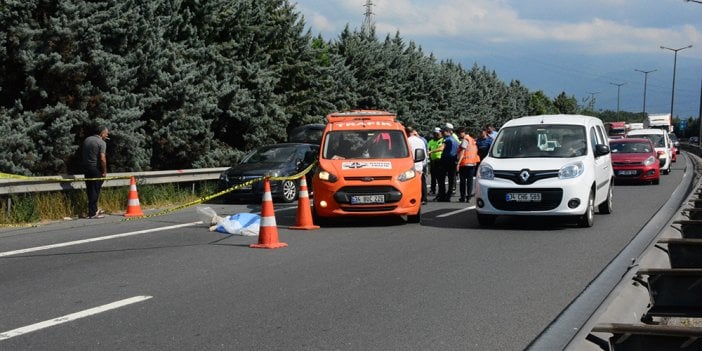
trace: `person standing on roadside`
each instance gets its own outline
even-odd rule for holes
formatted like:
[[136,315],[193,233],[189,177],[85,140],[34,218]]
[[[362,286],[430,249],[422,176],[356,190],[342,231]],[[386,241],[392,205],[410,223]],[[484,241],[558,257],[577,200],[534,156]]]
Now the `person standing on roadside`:
[[482,129],[479,136],[476,140],[476,142],[478,149],[478,155],[481,161],[486,157],[490,147],[493,141],[489,134],[489,129]]
[[459,194],[460,192],[459,202],[469,202],[472,195],[473,182],[473,178],[475,174],[476,167],[480,160],[478,153],[478,148],[475,140],[467,132],[465,128],[458,128],[458,135],[461,140],[461,142],[458,148],[458,165],[456,166],[459,176]]
[[[458,144],[452,135],[452,130],[445,127],[442,131],[444,137],[443,139],[443,143],[440,147],[441,153],[439,172],[437,179],[438,185],[438,194],[435,200],[441,202],[450,202],[451,192],[451,185],[456,183],[455,174],[456,176],[456,168]],[[448,185],[446,182],[448,177]]]
[[441,150],[438,150],[443,143],[443,139],[441,135],[441,128],[436,127],[433,132],[433,137],[428,141],[429,163],[429,172],[431,180],[430,183],[430,194],[435,196],[437,187],[437,176],[439,172],[439,163],[441,156]]
[[[109,132],[108,128],[104,126],[99,126],[96,130],[96,134],[88,137],[83,141],[82,159],[82,163],[85,179],[105,178],[107,174],[106,145],[105,140],[109,140],[108,136]],[[86,180],[86,186],[88,201],[88,218],[103,218],[104,216],[98,208],[99,197],[103,181],[101,180]]]
[[[405,129],[408,139],[413,157],[415,154],[415,150],[420,149],[424,150],[424,154],[427,154],[426,144],[415,129],[411,127],[407,126]],[[427,193],[426,178],[424,174],[424,170],[426,162],[426,155],[424,160],[416,162],[414,168],[421,178],[421,203],[426,205],[427,201]]]

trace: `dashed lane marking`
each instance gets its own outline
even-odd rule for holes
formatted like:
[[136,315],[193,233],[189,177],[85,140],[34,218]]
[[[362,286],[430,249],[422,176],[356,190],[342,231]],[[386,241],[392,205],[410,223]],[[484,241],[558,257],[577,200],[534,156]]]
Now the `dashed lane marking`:
[[470,210],[475,209],[475,206],[471,206],[458,210],[442,214],[441,215],[437,215],[437,218],[441,218],[451,216],[460,213],[465,212]]
[[36,247],[4,252],[0,252],[0,257],[3,257],[21,254],[39,251],[62,247],[77,245],[94,242],[95,242],[138,235],[161,231],[186,227],[203,224],[202,221],[195,222],[163,227],[150,229],[112,235],[87,239],[55,244]]
[[4,340],[50,327],[69,322],[82,318],[122,307],[147,300],[152,298],[152,296],[136,296],[134,297],[114,302],[82,311],[55,318],[23,327],[0,333],[0,341]]

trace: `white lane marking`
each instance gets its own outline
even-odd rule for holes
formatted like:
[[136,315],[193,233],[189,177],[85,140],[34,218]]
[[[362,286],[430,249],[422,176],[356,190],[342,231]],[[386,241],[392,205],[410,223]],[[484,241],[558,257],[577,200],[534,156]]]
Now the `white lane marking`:
[[5,252],[0,252],[0,257],[10,256],[32,252],[46,250],[56,248],[82,244],[119,238],[143,234],[160,231],[174,229],[202,224],[202,221],[182,224],[158,228],[144,230],[101,237],[68,242],[49,245],[17,250]]
[[443,214],[437,216],[437,218],[441,218],[451,216],[455,214],[461,213],[467,211],[474,209],[475,209],[475,206],[471,206],[458,210],[454,211]]
[[137,296],[126,299],[74,313],[37,323],[27,326],[0,333],[0,341],[25,334],[43,329],[75,320],[122,307],[147,300],[152,298],[152,296]]

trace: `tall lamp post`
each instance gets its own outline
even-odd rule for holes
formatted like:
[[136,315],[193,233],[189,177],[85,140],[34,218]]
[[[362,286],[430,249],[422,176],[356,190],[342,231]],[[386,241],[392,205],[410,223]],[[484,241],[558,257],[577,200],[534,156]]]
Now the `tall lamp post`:
[[650,73],[657,71],[657,69],[652,70],[648,71],[638,70],[640,69],[635,69],[635,71],[639,72],[644,73],[645,77],[644,84],[643,103],[643,117],[645,120],[646,116],[646,98],[647,80],[647,75]]
[[617,86],[617,118],[619,121],[620,101],[620,88],[621,86],[627,84],[625,83],[616,83],[610,82],[611,85],[613,85]]
[[670,109],[671,121],[674,116],[674,99],[675,85],[676,71],[677,53],[682,50],[687,49],[692,47],[692,45],[688,45],[688,46],[675,49],[666,47],[664,46],[660,46],[661,49],[664,49],[669,50],[674,52],[674,58],[673,79],[672,84],[671,103],[671,107]]

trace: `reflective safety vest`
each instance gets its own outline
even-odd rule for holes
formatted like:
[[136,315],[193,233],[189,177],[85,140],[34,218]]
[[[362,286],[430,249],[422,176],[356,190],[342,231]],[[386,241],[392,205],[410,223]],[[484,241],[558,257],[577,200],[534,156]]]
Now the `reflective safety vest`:
[[464,139],[467,141],[468,147],[463,151],[462,157],[459,161],[459,166],[474,166],[481,161],[478,155],[478,150],[476,142],[473,138],[466,134]]

